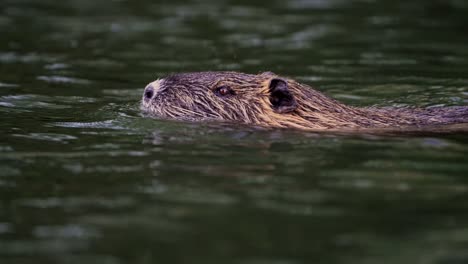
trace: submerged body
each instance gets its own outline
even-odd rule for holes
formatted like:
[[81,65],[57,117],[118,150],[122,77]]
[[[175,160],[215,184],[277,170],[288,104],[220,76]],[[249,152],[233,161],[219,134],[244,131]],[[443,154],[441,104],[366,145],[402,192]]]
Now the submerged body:
[[302,84],[290,79],[281,77],[269,72],[256,75],[233,72],[199,72],[177,74],[150,83],[145,89],[141,106],[143,111],[155,117],[191,121],[199,121],[214,120],[235,122],[266,127],[293,128],[308,130],[316,130],[383,129],[389,128],[394,129],[415,128],[462,123],[468,123],[468,106],[446,107],[438,107],[423,109],[393,108],[363,108],[348,106],[328,97],[306,85]]

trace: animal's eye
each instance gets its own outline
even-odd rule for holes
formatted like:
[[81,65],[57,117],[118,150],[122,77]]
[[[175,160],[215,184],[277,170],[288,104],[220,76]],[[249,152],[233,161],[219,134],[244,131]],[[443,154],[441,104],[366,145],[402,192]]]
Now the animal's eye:
[[230,87],[226,86],[221,86],[215,89],[215,94],[219,96],[223,96],[234,95],[235,93]]

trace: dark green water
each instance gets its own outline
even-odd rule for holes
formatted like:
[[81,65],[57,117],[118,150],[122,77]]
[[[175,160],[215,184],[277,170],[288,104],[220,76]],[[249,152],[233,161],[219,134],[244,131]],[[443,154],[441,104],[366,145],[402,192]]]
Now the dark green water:
[[342,0],[244,1],[152,1],[30,0],[0,0],[0,263],[244,263],[248,264],[331,263],[468,263],[468,136],[464,134],[392,137],[323,135],[293,131],[262,131],[230,125],[189,124],[148,119],[140,115],[138,102],[145,84],[173,72],[212,70],[233,70],[253,73],[271,71],[295,78],[349,104],[386,106],[411,105],[468,105],[468,3],[464,1],[346,1]]

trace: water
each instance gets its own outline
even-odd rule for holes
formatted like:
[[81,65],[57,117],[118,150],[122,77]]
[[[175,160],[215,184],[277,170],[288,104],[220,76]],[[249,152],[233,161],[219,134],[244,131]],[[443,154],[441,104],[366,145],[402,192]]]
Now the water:
[[352,105],[403,106],[468,105],[467,1],[344,1],[340,0],[244,1],[111,1],[69,0],[63,1],[1,0],[0,9],[0,263],[419,263],[466,263],[468,242],[468,138],[466,134],[412,136],[334,135],[282,130],[260,130],[225,124],[192,124],[148,119],[140,115],[139,100],[145,85],[156,78],[175,72],[210,70],[232,70],[250,72],[272,71],[315,86],[327,94]]

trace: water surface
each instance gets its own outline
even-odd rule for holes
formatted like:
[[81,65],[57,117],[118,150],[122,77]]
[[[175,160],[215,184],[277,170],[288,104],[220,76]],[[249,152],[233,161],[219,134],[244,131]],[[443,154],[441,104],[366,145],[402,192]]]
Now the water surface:
[[253,73],[271,71],[305,82],[346,103],[358,106],[435,106],[468,105],[468,16],[468,4],[464,1],[343,1],[339,0],[245,1],[111,1],[67,0],[63,1],[3,0],[0,4],[0,250],[0,263],[370,263],[466,263],[468,240],[468,139],[467,134],[378,136],[368,135],[333,135],[284,130],[261,130],[226,124],[192,124],[150,119],[141,116],[138,102],[146,83],[174,72],[213,70],[233,70]]

